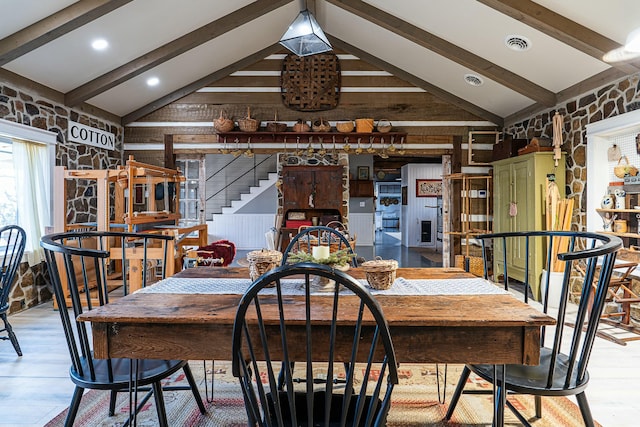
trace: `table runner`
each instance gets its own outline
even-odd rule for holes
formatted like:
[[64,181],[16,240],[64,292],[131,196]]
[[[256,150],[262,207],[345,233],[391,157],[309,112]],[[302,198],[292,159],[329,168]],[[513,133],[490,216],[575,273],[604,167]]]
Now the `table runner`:
[[[365,279],[357,280],[364,287],[373,294],[392,295],[470,295],[493,294],[507,294],[505,290],[482,278],[448,279],[405,279],[399,276],[388,290],[377,290],[370,287]],[[138,291],[138,293],[204,294],[243,294],[252,283],[251,279],[225,278],[176,278],[170,277]],[[303,295],[303,279],[282,279],[282,288],[284,293],[292,295]],[[327,291],[315,290],[312,284],[312,294],[326,294]],[[275,288],[266,288],[263,293],[276,293]],[[340,292],[345,294],[352,293],[346,289]]]

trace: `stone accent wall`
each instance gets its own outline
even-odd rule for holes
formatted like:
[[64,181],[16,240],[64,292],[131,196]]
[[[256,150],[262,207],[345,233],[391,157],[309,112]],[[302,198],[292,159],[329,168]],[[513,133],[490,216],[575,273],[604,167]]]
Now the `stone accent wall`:
[[553,135],[553,127],[552,118],[556,111],[562,115],[564,120],[563,144],[562,150],[567,153],[566,176],[566,196],[575,199],[575,207],[572,220],[572,230],[584,230],[586,226],[586,186],[587,182],[586,157],[586,125],[640,108],[640,75],[636,74],[587,93],[558,105],[553,109],[538,114],[526,120],[509,126],[504,129],[505,135],[509,134],[516,138],[546,137],[551,139]]
[[[27,91],[5,82],[0,82],[0,118],[57,133],[58,147],[56,155],[56,165],[65,166],[69,169],[100,169],[113,168],[122,163],[123,139],[123,129],[120,124],[98,118],[67,107],[58,102],[47,99],[31,91]],[[34,306],[52,298],[52,292],[44,263],[31,268],[25,262],[18,271],[17,283],[9,297],[10,313]],[[96,201],[95,190],[86,182],[77,180],[68,191],[69,198],[68,202],[67,221],[71,223],[95,220]],[[68,121],[76,122],[116,134],[116,150],[110,151],[67,141]]]

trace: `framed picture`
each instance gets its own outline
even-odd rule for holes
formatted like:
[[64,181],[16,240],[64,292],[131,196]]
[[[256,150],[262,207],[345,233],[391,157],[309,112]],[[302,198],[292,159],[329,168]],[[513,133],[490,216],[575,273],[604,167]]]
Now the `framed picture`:
[[430,180],[416,179],[416,197],[436,197],[442,194],[442,180]]
[[357,170],[357,174],[358,180],[369,180],[369,167],[367,166],[358,166]]

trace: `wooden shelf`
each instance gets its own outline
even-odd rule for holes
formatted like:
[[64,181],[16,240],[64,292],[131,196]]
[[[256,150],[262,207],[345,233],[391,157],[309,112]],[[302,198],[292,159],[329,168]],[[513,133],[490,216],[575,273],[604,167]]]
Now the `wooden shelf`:
[[349,132],[351,133],[331,132],[279,132],[258,131],[254,132],[233,132],[217,133],[218,137],[222,140],[226,140],[227,144],[232,144],[236,142],[241,143],[246,143],[250,140],[251,143],[281,142],[307,144],[311,141],[313,143],[320,143],[320,138],[324,144],[333,144],[334,140],[338,143],[342,144],[348,141],[351,144],[357,143],[358,139],[361,139],[361,144],[366,145],[371,143],[380,144],[384,141],[385,144],[389,144],[393,138],[394,145],[406,142],[407,133],[395,132],[380,133],[382,132],[365,133]]
[[599,233],[613,235],[621,237],[628,238],[640,239],[640,234],[634,233],[622,233],[606,231],[598,231]]
[[640,214],[640,209],[608,209],[596,208],[596,211],[602,213],[633,213]]

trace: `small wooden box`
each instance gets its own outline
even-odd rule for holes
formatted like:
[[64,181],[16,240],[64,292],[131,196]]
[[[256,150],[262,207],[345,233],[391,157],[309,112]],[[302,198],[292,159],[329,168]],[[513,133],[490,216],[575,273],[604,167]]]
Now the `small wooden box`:
[[492,157],[492,161],[495,161],[518,156],[518,150],[523,148],[528,144],[528,139],[515,139],[510,136],[505,136],[504,140],[500,141],[493,146]]

